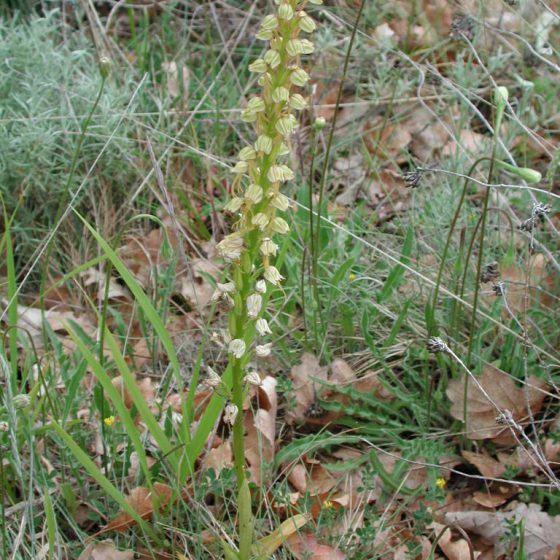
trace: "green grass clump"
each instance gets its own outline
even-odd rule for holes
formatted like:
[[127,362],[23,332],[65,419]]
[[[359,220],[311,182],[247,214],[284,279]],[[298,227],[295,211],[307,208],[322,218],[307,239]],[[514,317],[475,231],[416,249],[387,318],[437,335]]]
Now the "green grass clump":
[[[96,54],[91,41],[86,35],[65,26],[58,11],[54,11],[42,18],[34,17],[26,21],[0,21],[0,182],[0,191],[9,215],[16,215],[11,227],[18,246],[18,268],[23,267],[40,240],[55,226],[54,219],[68,179],[69,165],[77,145],[82,125],[94,102],[100,83]],[[90,169],[119,120],[134,90],[133,75],[126,67],[119,74],[119,81],[109,79],[99,102],[78,157],[77,167],[69,187],[69,198],[79,192],[74,205],[89,212],[98,205],[94,201],[107,197],[119,206],[126,200],[135,176],[134,158],[136,143],[130,135],[131,127],[127,121],[117,132],[91,173]]]

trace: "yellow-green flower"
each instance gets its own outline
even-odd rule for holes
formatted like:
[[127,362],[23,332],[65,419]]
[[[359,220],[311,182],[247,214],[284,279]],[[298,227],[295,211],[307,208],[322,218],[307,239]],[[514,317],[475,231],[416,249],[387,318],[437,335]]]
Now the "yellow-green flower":
[[105,417],[103,421],[106,427],[112,427],[115,422],[115,416],[111,415],[112,416]]

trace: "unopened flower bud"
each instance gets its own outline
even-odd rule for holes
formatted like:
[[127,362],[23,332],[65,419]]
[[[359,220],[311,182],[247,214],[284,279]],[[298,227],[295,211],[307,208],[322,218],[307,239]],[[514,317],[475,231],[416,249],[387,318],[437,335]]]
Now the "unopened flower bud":
[[250,111],[252,111],[256,113],[261,112],[265,110],[265,104],[262,98],[261,98],[257,96],[251,98],[248,102],[247,107]]
[[255,112],[248,109],[244,109],[241,114],[241,120],[245,122],[255,122],[257,118],[257,114]]
[[287,44],[286,49],[287,53],[291,56],[295,57],[301,54],[310,54],[314,52],[314,46],[312,42],[306,39],[291,39]]
[[256,38],[260,40],[267,41],[271,40],[274,37],[273,32],[268,30],[261,29],[256,33]]
[[283,142],[280,145],[278,152],[278,156],[282,156],[287,155],[290,153],[290,150],[288,146]]
[[273,101],[277,103],[281,102],[285,102],[289,100],[289,91],[287,88],[283,87],[277,87],[272,93],[272,97]]
[[102,78],[104,81],[109,76],[111,69],[111,60],[106,56],[101,56],[99,59],[99,71]]
[[224,210],[228,212],[233,213],[238,212],[241,207],[243,203],[243,199],[242,199],[238,197],[233,197],[233,198],[229,200],[227,204],[224,206]]
[[318,117],[315,119],[314,126],[317,130],[322,130],[326,125],[326,119],[323,117]]
[[259,58],[252,62],[248,67],[250,72],[259,73],[263,73],[267,71],[267,65],[263,59]]
[[269,223],[269,219],[267,215],[263,213],[258,213],[252,217],[252,224],[257,227],[260,231],[264,231],[268,225]]
[[299,26],[301,30],[307,33],[311,33],[316,30],[317,26],[314,20],[304,12],[300,12]]
[[289,226],[287,222],[283,218],[279,217],[275,217],[272,221],[271,227],[274,232],[281,234],[285,234],[289,232]]
[[519,177],[523,180],[530,184],[534,184],[540,182],[542,178],[541,173],[537,171],[530,168],[521,167],[517,167],[513,165],[507,163],[500,160],[495,160],[495,163],[509,172]]
[[258,204],[262,200],[263,196],[263,189],[259,185],[255,184],[251,184],[247,189],[245,193],[245,198],[250,201],[254,204]]
[[502,107],[506,105],[509,97],[509,92],[507,88],[503,86],[496,88],[494,96],[494,100],[495,102],[498,107],[502,106]]
[[289,4],[285,3],[283,3],[279,6],[278,11],[278,17],[285,20],[289,20],[293,18],[294,13],[292,8]]
[[309,80],[309,76],[307,72],[301,68],[296,67],[290,75],[290,81],[295,85],[300,86],[304,86]]
[[254,148],[250,146],[246,146],[239,152],[238,157],[241,161],[248,161],[256,159],[256,152]]
[[275,208],[281,211],[286,211],[289,207],[290,203],[288,197],[282,193],[278,193],[271,199],[271,205]]
[[267,155],[271,153],[273,145],[272,139],[268,136],[264,135],[260,135],[255,143],[255,149],[262,152]]
[[297,121],[293,115],[288,115],[288,116],[280,118],[276,123],[275,127],[278,132],[284,136],[288,136],[292,134],[292,133],[297,127]]
[[283,182],[291,180],[294,178],[294,174],[292,170],[288,166],[284,165],[274,165],[270,167],[267,176],[268,180],[273,183],[276,182]]
[[270,74],[267,72],[261,75],[257,81],[258,85],[264,88],[267,84],[271,83],[272,79]]
[[294,109],[295,110],[302,110],[306,108],[307,108],[307,103],[305,99],[302,95],[295,93],[297,94],[293,94],[290,98],[290,107]]
[[279,66],[280,62],[281,64],[281,59],[280,55],[277,50],[270,49],[265,53],[264,58],[265,62],[270,66],[270,68],[274,69]]
[[276,16],[274,15],[267,15],[263,20],[261,24],[261,29],[269,31],[272,31],[278,28],[278,20]]
[[248,170],[248,166],[247,162],[243,161],[240,161],[236,163],[236,164],[232,169],[232,173],[242,174],[246,173]]
[[228,348],[229,352],[235,356],[238,359],[242,358],[246,350],[246,346],[244,340],[240,339],[234,339],[230,341]]

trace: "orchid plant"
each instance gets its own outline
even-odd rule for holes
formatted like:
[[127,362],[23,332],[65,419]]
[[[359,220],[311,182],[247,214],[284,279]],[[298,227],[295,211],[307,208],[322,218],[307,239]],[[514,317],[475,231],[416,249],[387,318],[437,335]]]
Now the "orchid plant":
[[[323,0],[275,0],[276,12],[265,17],[256,36],[269,44],[262,57],[250,63],[249,70],[258,75],[259,94],[250,98],[241,115],[243,121],[254,124],[256,138],[253,144],[246,146],[239,152],[238,161],[233,168],[232,197],[225,206],[225,210],[236,217],[233,231],[217,245],[219,253],[230,265],[230,278],[226,283],[218,284],[213,298],[229,307],[229,328],[228,357],[233,373],[232,391],[227,391],[229,401],[225,407],[224,420],[232,425],[235,468],[239,493],[239,558],[249,558],[252,539],[252,529],[241,523],[249,516],[241,508],[250,508],[250,499],[247,505],[248,486],[245,468],[243,405],[248,385],[260,385],[260,375],[247,369],[252,356],[263,357],[270,355],[272,344],[265,339],[272,332],[267,320],[263,297],[270,288],[279,286],[284,278],[274,264],[278,249],[277,237],[289,233],[289,226],[282,214],[290,207],[290,201],[281,188],[294,177],[294,173],[286,163],[286,158],[290,153],[290,138],[299,124],[294,112],[307,108],[305,97],[296,90],[305,86],[309,80],[309,75],[300,65],[301,56],[313,53],[314,44],[306,37],[316,29],[316,22],[304,10],[307,4],[321,4]],[[217,390],[222,384],[220,376],[211,370],[207,382]]]

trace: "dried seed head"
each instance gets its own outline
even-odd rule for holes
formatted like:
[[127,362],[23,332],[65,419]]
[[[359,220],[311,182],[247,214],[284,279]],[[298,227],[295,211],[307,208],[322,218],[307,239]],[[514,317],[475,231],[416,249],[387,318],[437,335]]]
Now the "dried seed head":
[[495,284],[494,284],[492,288],[495,295],[499,297],[505,296],[506,292],[506,287],[505,282],[501,281]]
[[468,15],[459,15],[454,18],[451,29],[450,35],[451,39],[456,40],[465,40],[472,41],[474,35],[476,20]]
[[497,262],[492,262],[485,265],[481,275],[481,282],[486,283],[494,280],[499,277],[499,271]]
[[308,418],[316,419],[324,417],[328,413],[320,404],[317,400],[313,400],[309,406],[308,406],[304,412],[304,416]]
[[551,211],[552,207],[549,203],[544,204],[540,203],[536,202],[538,203],[534,203],[533,208],[533,212],[532,210],[533,215],[541,219],[542,220],[544,220],[544,216]]
[[405,186],[409,188],[415,188],[419,187],[423,176],[423,170],[419,168],[415,168],[414,170],[403,173],[402,177],[405,183]]
[[441,338],[437,337],[431,337],[427,342],[427,348],[429,352],[434,353],[441,353],[441,352],[445,353],[449,351],[449,349],[447,345]]

